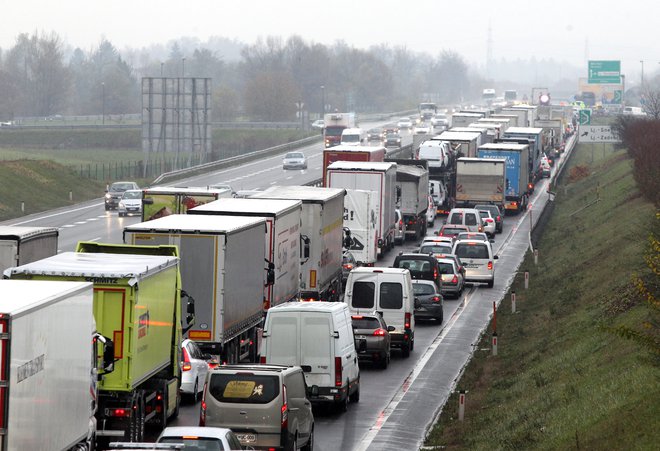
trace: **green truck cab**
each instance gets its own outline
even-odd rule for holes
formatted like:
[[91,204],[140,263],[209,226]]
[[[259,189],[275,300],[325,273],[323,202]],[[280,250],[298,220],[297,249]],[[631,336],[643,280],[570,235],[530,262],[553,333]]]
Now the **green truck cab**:
[[[97,438],[100,446],[118,440],[137,442],[142,441],[146,424],[152,424],[161,429],[165,427],[167,419],[178,414],[180,399],[180,344],[182,336],[182,320],[181,293],[178,252],[176,246],[138,246],[79,243],[78,252],[66,252],[5,271],[5,276],[15,279],[86,281],[93,283],[94,299],[93,310],[98,333],[114,341],[114,367],[109,371],[100,371],[98,385]],[[103,355],[97,355],[99,361]]]

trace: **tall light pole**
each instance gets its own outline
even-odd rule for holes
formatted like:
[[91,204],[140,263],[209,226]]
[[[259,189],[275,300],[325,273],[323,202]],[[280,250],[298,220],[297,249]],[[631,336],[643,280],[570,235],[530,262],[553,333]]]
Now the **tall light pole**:
[[103,82],[101,83],[102,87],[102,125],[106,124],[105,123],[105,83]]
[[186,58],[184,57],[182,57],[182,77],[185,77],[185,62]]
[[323,84],[321,87],[321,112],[320,119],[324,119],[325,107],[325,88]]
[[644,82],[644,60],[640,60],[641,66],[641,84],[643,88]]
[[160,77],[163,78],[163,72],[164,66],[164,62],[161,62],[160,65]]

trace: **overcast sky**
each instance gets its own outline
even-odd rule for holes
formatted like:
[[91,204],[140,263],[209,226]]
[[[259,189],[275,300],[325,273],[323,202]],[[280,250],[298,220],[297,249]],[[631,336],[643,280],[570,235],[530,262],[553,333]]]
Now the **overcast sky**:
[[310,41],[330,44],[339,39],[362,49],[374,44],[404,45],[411,50],[428,52],[434,55],[445,48],[455,50],[472,63],[483,64],[486,57],[489,23],[492,31],[492,54],[495,59],[539,58],[549,57],[585,67],[585,46],[590,59],[618,59],[622,61],[622,72],[633,78],[641,72],[640,60],[645,60],[645,73],[659,69],[660,55],[660,2],[645,0],[614,1],[610,0],[526,0],[468,1],[452,0],[333,0],[250,0],[246,1],[224,0],[109,0],[0,0],[0,47],[7,49],[13,45],[18,34],[55,31],[70,45],[88,50],[94,48],[104,36],[118,48],[137,48],[185,36],[198,37],[203,42],[211,36],[222,36],[252,43],[260,36],[274,35],[285,37],[297,34]]

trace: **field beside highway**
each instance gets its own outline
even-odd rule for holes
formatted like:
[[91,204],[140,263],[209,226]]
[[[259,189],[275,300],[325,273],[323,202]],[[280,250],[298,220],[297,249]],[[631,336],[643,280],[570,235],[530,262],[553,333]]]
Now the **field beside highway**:
[[[520,271],[529,270],[529,289],[525,291],[523,274],[519,273],[511,289],[516,293],[516,313],[512,313],[510,291],[500,305],[496,317],[498,356],[492,356],[492,324],[479,343],[475,343],[475,355],[442,412],[426,443],[430,449],[655,449],[660,439],[660,371],[658,296],[660,289],[660,219],[653,205],[641,196],[632,175],[632,162],[624,150],[614,150],[610,145],[579,145],[557,189],[556,206],[539,244],[538,267],[529,251]],[[458,421],[458,390],[467,390],[464,421]]]

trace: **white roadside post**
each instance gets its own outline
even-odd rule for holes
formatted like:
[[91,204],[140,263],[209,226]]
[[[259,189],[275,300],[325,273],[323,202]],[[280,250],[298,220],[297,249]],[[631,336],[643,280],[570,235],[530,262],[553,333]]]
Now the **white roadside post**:
[[524,274],[524,288],[527,290],[529,287],[529,271],[525,271]]
[[512,291],[511,294],[511,309],[512,313],[516,313],[516,295],[515,291]]
[[465,399],[467,391],[465,390],[460,390],[459,393],[459,405],[458,416],[458,420],[462,422],[464,420],[465,406]]

